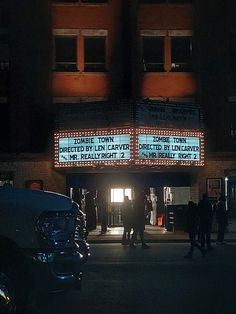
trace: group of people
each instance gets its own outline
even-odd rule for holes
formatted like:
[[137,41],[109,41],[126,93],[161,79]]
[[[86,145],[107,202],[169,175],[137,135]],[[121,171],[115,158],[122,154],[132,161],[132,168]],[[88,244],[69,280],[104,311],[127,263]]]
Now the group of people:
[[146,220],[145,209],[146,199],[147,201],[146,195],[140,191],[135,193],[135,200],[131,201],[128,196],[124,196],[124,201],[121,206],[121,217],[123,222],[124,228],[122,239],[122,245],[128,245],[132,248],[136,248],[135,243],[137,240],[137,236],[139,235],[143,249],[149,248],[145,241],[144,234]]
[[211,244],[211,234],[213,218],[214,212],[215,212],[217,224],[218,224],[217,239],[217,244],[224,244],[224,236],[227,225],[227,219],[226,198],[224,195],[220,196],[219,201],[213,207],[206,193],[203,196],[199,203],[197,204],[189,200],[187,212],[187,226],[189,234],[190,244],[190,249],[185,258],[191,259],[193,255],[194,249],[197,248],[201,251],[203,258],[208,250],[212,250],[213,248]]

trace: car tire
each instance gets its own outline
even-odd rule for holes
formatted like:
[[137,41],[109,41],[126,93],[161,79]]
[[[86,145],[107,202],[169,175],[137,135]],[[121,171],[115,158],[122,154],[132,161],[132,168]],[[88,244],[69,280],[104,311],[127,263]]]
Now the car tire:
[[7,314],[14,314],[18,312],[16,312],[15,295],[15,289],[13,284],[7,273],[0,271],[0,313]]
[[1,261],[0,268],[0,313],[7,314],[18,314],[25,313],[26,305],[27,301],[26,292],[25,286],[21,285],[22,279],[21,269],[16,267],[17,263],[13,265],[11,260],[6,257]]

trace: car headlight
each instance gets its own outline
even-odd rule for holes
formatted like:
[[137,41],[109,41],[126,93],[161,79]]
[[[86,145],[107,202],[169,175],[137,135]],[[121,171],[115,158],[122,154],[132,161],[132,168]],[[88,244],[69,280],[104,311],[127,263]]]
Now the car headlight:
[[64,248],[71,247],[74,241],[76,222],[75,212],[44,212],[39,218],[36,224],[35,229],[37,233],[39,238],[40,244],[43,248],[52,249],[59,249]]

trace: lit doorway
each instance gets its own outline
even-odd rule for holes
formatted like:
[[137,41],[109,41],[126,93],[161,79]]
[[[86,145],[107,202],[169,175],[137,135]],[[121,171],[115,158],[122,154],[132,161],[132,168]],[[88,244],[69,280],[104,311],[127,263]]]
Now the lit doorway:
[[133,189],[129,187],[124,188],[122,187],[118,187],[114,188],[110,189],[109,197],[108,216],[109,214],[108,221],[108,225],[111,226],[120,226],[122,225],[121,212],[121,206],[124,200],[124,196],[128,196],[130,200],[133,200]]

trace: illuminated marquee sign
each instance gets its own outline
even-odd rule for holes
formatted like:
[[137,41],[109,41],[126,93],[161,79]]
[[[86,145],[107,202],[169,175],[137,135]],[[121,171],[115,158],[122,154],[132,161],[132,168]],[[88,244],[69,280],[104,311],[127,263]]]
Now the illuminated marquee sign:
[[135,163],[141,165],[169,165],[204,166],[204,138],[203,133],[199,132],[185,132],[170,130],[141,129],[140,129],[137,129],[137,134]]
[[91,130],[87,130],[71,132],[59,132],[54,134],[54,167],[81,167],[85,166],[89,167],[99,166],[134,165],[167,166],[204,166],[204,136],[202,132],[194,131],[183,131],[143,128],[131,129]]
[[104,165],[128,165],[133,158],[132,152],[133,150],[133,129],[119,129],[117,130],[112,130],[108,131],[100,130],[96,130],[76,132],[61,132],[55,134],[55,167],[70,167],[81,166]]

